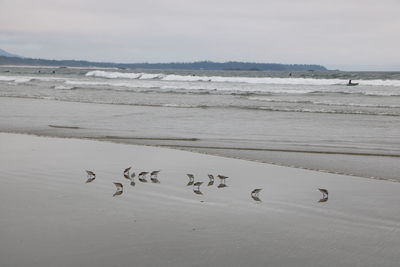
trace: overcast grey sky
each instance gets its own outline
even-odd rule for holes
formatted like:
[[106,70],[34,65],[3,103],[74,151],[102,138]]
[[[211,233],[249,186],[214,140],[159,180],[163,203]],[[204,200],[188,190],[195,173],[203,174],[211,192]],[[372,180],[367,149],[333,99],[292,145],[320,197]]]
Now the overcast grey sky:
[[139,0],[0,0],[0,47],[10,52],[29,57],[55,59],[80,59],[96,61],[133,62],[160,62],[206,60],[223,61],[232,60],[261,62],[321,64],[331,68],[338,68],[346,70],[400,70],[400,0],[273,0]]

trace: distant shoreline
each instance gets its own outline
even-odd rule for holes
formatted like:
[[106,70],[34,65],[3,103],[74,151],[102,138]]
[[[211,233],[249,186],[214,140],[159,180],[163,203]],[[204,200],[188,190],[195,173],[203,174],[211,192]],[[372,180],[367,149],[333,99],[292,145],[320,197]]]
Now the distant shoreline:
[[220,70],[255,71],[328,71],[328,69],[321,65],[311,64],[290,64],[268,63],[240,62],[236,61],[222,62],[205,61],[187,62],[155,63],[123,63],[101,62],[94,62],[79,60],[57,60],[39,59],[15,57],[0,56],[0,65],[30,66],[63,67],[93,67],[127,69],[157,69],[164,70],[162,69],[181,70]]

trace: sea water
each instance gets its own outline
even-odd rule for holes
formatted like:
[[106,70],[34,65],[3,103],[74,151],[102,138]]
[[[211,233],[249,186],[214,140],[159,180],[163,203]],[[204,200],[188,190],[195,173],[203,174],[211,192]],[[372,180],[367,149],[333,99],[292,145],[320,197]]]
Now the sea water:
[[[90,138],[130,143],[166,146],[226,156],[235,157],[309,169],[385,179],[399,180],[400,150],[400,72],[343,72],[337,71],[315,72],[218,71],[136,70],[26,67],[4,67],[0,68],[0,131],[28,133],[67,137]],[[347,86],[349,78],[360,85]]]

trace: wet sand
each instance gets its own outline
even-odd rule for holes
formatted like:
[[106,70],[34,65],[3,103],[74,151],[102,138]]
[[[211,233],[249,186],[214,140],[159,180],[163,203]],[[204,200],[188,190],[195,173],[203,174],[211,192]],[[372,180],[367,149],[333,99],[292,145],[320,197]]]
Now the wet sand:
[[[395,128],[400,122],[400,117],[389,117],[363,116],[362,119],[353,118],[326,114],[302,114],[302,120],[286,112],[269,112],[235,111],[219,109],[188,109],[182,108],[118,105],[57,101],[49,99],[33,99],[0,97],[0,106],[2,110],[0,118],[0,131],[4,132],[33,134],[54,137],[63,137],[84,138],[130,144],[161,146],[257,161],[274,164],[364,177],[400,181],[397,167],[400,163],[400,131]],[[75,90],[61,91],[65,94],[69,94]],[[354,120],[360,125],[353,127]]]
[[[400,183],[317,172],[162,148],[117,144],[96,141],[40,137],[0,133],[0,266],[5,266],[262,266],[398,266],[400,241]],[[130,165],[136,173],[161,169],[159,177],[160,184],[142,183],[137,180],[133,188],[121,173]],[[207,173],[227,175],[226,188],[218,188],[219,180],[209,187]],[[205,181],[200,188],[202,195],[193,193],[193,186],[188,186],[187,173],[193,173],[196,181]],[[328,188],[330,198],[325,202],[318,202],[322,195],[316,188]],[[250,192],[256,188],[263,188],[260,194],[261,203],[251,199]],[[93,171],[98,175],[93,182],[86,184],[86,169]],[[123,194],[113,197],[115,190],[114,182],[124,183]]]

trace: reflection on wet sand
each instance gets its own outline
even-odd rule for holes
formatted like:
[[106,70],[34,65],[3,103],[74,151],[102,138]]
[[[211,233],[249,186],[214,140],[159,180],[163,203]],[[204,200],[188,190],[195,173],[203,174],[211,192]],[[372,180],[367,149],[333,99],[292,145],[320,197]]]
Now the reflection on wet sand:
[[154,183],[159,184],[160,182],[157,177],[151,177],[150,179],[152,183]]
[[122,194],[124,192],[121,190],[117,190],[113,195],[113,197],[117,196]]
[[203,195],[203,193],[198,189],[193,189],[193,191],[194,193],[199,195]]
[[327,202],[328,201],[328,197],[327,196],[322,198],[317,202],[319,203],[323,202]]
[[228,187],[225,183],[221,183],[216,187],[219,188],[223,188]]

